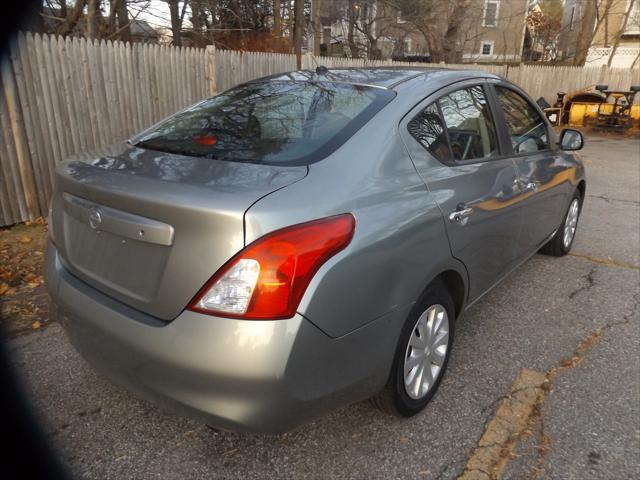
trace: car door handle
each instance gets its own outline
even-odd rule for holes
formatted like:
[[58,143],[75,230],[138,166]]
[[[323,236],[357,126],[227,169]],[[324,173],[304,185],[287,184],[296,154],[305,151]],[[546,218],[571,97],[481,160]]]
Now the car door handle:
[[518,182],[520,186],[522,192],[537,192],[539,187],[537,182],[532,182],[527,179],[519,179]]
[[458,206],[458,209],[450,213],[449,218],[450,223],[459,223],[463,225],[465,224],[468,218],[474,211],[472,207]]

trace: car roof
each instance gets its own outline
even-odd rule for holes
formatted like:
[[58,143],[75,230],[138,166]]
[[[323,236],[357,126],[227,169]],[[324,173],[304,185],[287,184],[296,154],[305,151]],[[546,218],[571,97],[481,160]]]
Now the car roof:
[[328,68],[320,66],[313,70],[300,70],[272,75],[254,80],[255,82],[270,81],[327,81],[372,86],[392,89],[407,81],[421,77],[427,78],[436,74],[440,77],[445,74],[452,79],[456,78],[461,79],[478,77],[501,78],[498,76],[484,71],[451,69],[439,67],[396,67],[392,66],[376,67],[354,67]]

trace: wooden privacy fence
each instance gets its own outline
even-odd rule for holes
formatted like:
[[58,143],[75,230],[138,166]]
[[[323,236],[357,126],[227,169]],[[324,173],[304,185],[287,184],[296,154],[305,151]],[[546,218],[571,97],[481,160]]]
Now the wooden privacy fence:
[[92,42],[85,39],[21,34],[16,39],[2,68],[0,94],[0,225],[6,225],[45,215],[51,192],[55,165],[70,155],[93,151],[126,138],[177,110],[208,96],[210,91],[205,50],[116,42]]
[[[118,141],[122,141],[170,114],[199,100],[243,82],[266,75],[295,70],[295,55],[214,50],[213,46],[201,49],[87,40],[86,39],[20,34],[12,46],[9,57],[2,66],[0,82],[0,226],[7,225],[45,215],[51,191],[55,165],[66,157],[81,153],[89,154]],[[552,103],[558,90],[570,91],[599,83],[623,89],[640,82],[637,71],[602,67],[506,66],[461,64],[446,67],[488,71],[504,76],[518,84],[536,98],[543,96]],[[361,66],[443,66],[329,57],[316,58],[309,54],[303,56],[303,68]]]

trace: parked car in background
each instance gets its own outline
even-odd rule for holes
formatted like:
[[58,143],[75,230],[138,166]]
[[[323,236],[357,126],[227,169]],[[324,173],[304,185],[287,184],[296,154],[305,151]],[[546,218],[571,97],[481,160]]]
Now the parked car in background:
[[585,192],[584,166],[570,151],[582,148],[581,133],[565,129],[558,139],[539,108],[520,88],[491,73],[437,69],[320,69],[256,79],[198,103],[90,161],[69,160],[57,166],[45,270],[54,312],[75,347],[91,364],[117,382],[164,407],[221,428],[265,432],[282,432],[340,405],[369,398],[382,409],[410,417],[423,409],[438,389],[452,351],[455,319],[537,250],[560,257],[571,249]]

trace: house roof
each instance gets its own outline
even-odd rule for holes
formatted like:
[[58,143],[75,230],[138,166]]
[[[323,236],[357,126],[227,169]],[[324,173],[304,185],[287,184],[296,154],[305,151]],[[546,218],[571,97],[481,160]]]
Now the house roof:
[[133,19],[130,23],[130,30],[132,35],[151,37],[157,37],[159,36],[158,32],[145,21],[141,20]]

